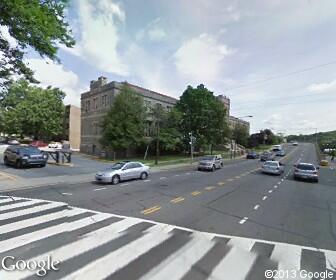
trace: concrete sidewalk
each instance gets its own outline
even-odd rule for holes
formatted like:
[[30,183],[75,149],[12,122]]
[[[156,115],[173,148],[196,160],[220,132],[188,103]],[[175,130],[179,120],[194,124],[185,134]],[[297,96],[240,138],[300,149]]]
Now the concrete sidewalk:
[[[95,173],[88,173],[86,174],[67,175],[57,176],[53,176],[38,178],[19,178],[14,180],[10,178],[3,177],[0,181],[0,192],[3,192],[31,188],[47,186],[61,184],[65,183],[70,185],[80,183],[90,182],[94,180]],[[178,170],[184,168],[187,170],[193,170],[197,167],[197,162],[193,162],[193,164],[189,163],[183,163],[151,167],[151,173],[155,173],[173,170]],[[245,156],[241,156],[234,159],[224,159],[224,164],[229,164],[241,159],[246,157]]]

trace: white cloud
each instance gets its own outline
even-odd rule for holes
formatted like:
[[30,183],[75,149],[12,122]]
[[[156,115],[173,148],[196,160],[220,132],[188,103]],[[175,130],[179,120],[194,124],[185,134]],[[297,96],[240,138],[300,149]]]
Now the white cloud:
[[328,83],[315,83],[309,86],[307,89],[312,92],[317,92],[321,93],[328,92],[336,92],[336,80],[334,80]]
[[80,27],[79,38],[76,45],[73,49],[63,48],[62,49],[80,57],[88,63],[101,71],[107,72],[124,76],[128,75],[128,68],[122,61],[118,52],[119,35],[118,32],[118,24],[124,22],[125,18],[125,13],[119,6],[111,1],[105,0],[99,1],[79,0],[75,3],[78,9],[78,23]]
[[159,18],[157,18],[152,21],[144,28],[138,31],[136,35],[136,40],[139,41],[144,39],[148,39],[155,42],[161,41],[167,38],[167,34],[163,27],[159,25],[161,25],[161,19]]
[[175,63],[178,71],[196,82],[203,82],[210,83],[219,78],[224,58],[232,54],[234,51],[227,46],[218,42],[217,38],[208,34],[202,34],[199,36],[191,39],[183,43],[181,47],[174,53]]
[[49,60],[37,59],[28,59],[26,60],[29,66],[35,73],[34,75],[36,79],[40,81],[39,86],[46,87],[48,86],[57,87],[64,91],[66,94],[65,101],[64,99],[65,104],[72,104],[78,106],[80,105],[80,95],[84,90],[84,88],[80,88],[79,83],[79,78],[74,72],[70,71],[64,69],[63,65],[57,64]]

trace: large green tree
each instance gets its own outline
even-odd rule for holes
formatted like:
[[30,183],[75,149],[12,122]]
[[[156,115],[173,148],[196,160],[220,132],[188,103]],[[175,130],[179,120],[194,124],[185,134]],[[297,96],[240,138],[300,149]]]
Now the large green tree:
[[129,147],[134,147],[138,146],[144,142],[144,124],[146,116],[146,110],[144,105],[143,98],[133,92],[130,86],[124,85],[119,93],[115,98],[114,103],[101,124],[102,128],[102,137],[100,140],[101,144],[105,147],[117,150],[125,150]]
[[16,40],[17,44],[10,44],[8,37],[3,34],[3,31],[0,31],[0,86],[7,85],[13,75],[21,76],[32,82],[36,82],[34,78],[31,70],[23,60],[24,55],[29,47],[36,51],[39,55],[58,61],[57,52],[59,45],[64,45],[71,48],[75,42],[71,35],[71,31],[65,19],[64,10],[68,2],[67,0],[0,0],[0,26],[7,27],[9,34]]
[[4,133],[25,136],[32,136],[38,139],[49,140],[56,136],[59,136],[63,132],[64,110],[63,100],[65,96],[65,93],[58,89],[49,87],[45,89],[35,86],[30,86],[26,80],[19,80],[11,85],[7,91],[4,99],[0,103],[1,107],[0,112],[3,121],[2,128]]
[[224,144],[226,138],[229,134],[229,130],[226,115],[226,109],[222,103],[214,96],[213,92],[209,91],[205,86],[201,84],[195,88],[188,86],[177,103],[175,108],[181,113],[181,121],[180,128],[184,136],[184,141],[187,146],[189,142],[189,133],[192,132],[193,136],[196,137],[196,147],[204,147],[205,145]]
[[248,141],[249,137],[248,128],[247,130],[246,126],[240,124],[236,124],[232,130],[232,139],[236,141],[236,143],[241,145],[245,147],[248,145]]

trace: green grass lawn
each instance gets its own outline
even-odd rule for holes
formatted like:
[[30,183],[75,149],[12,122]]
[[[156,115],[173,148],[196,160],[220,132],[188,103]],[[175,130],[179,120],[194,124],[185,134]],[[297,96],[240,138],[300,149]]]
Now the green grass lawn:
[[269,150],[274,145],[259,145],[259,146],[249,150],[253,150],[257,152],[261,152]]

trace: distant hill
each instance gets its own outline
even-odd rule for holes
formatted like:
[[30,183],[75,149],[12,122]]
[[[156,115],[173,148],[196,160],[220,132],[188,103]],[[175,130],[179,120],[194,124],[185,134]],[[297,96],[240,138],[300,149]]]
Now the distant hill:
[[[335,131],[323,132],[318,132],[317,135],[317,139],[320,144],[322,144],[322,145],[327,143],[336,145],[336,129]],[[316,133],[312,134],[306,135],[290,135],[287,137],[287,141],[291,141],[308,142],[315,142],[316,140]]]

